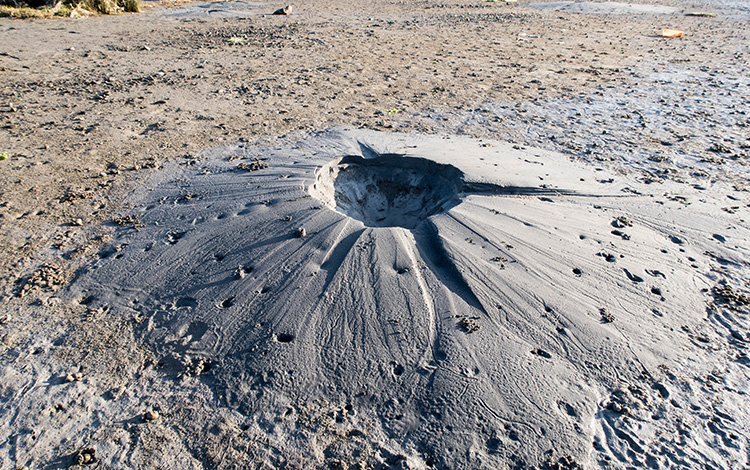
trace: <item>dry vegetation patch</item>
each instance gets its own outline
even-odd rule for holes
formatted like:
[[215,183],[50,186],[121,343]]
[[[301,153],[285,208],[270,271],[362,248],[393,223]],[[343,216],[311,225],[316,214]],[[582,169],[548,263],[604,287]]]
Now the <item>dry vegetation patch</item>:
[[141,0],[71,0],[59,1],[52,5],[20,2],[13,0],[5,0],[5,4],[0,5],[0,17],[7,17],[21,19],[42,19],[56,17],[81,17],[99,14],[108,15],[126,12],[140,12],[142,8]]

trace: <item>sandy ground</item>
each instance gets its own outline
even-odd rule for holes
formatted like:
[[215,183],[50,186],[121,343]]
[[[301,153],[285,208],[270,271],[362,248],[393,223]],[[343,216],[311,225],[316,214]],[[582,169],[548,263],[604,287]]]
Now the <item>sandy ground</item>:
[[[138,15],[41,21],[1,21],[0,151],[9,156],[0,163],[0,265],[1,303],[0,468],[59,468],[74,465],[83,449],[95,449],[95,464],[110,467],[233,468],[404,468],[650,467],[659,468],[744,468],[748,467],[748,343],[747,190],[749,57],[748,7],[733,2],[662,2],[654,8],[621,6],[479,2],[370,2],[360,5],[326,0],[296,3],[291,16],[268,16],[279,4],[155,6]],[[564,328],[588,334],[580,356],[539,338],[516,342],[555,367],[534,366],[530,374],[487,372],[504,358],[483,358],[476,369],[458,360],[455,376],[419,375],[418,369],[433,370],[434,347],[423,365],[407,350],[380,370],[399,385],[376,381],[368,395],[346,400],[347,389],[307,390],[313,379],[282,377],[282,366],[354,379],[327,357],[316,366],[273,349],[281,343],[305,344],[287,323],[284,331],[253,324],[222,326],[241,348],[200,346],[191,352],[184,337],[210,338],[179,319],[193,302],[178,296],[179,269],[146,274],[112,265],[132,245],[146,247],[148,237],[179,247],[183,227],[202,215],[192,196],[213,191],[203,172],[226,173],[226,185],[238,184],[231,177],[263,178],[263,172],[235,172],[238,163],[274,155],[269,174],[309,183],[325,160],[321,155],[295,170],[285,156],[307,147],[329,157],[344,144],[315,144],[317,132],[337,127],[485,139],[461,141],[476,156],[509,140],[508,152],[524,152],[548,164],[565,155],[581,167],[560,166],[550,179],[564,190],[599,167],[611,182],[616,193],[650,195],[648,202],[585,203],[598,215],[583,215],[577,199],[555,201],[567,211],[532,211],[533,222],[570,214],[564,224],[621,240],[587,254],[591,267],[565,266],[565,272],[602,269],[603,285],[585,317]],[[458,352],[490,350],[488,314],[476,268],[455,278],[455,273],[422,278],[415,290],[463,292],[464,311],[480,312],[453,319]],[[661,294],[638,287],[646,269],[669,274],[663,265],[671,265],[667,311],[685,315],[644,317],[634,306]],[[508,409],[491,402],[484,416],[470,411],[495,393],[486,387],[461,394],[461,383],[503,384],[544,400],[507,399]],[[531,236],[538,253],[520,264],[534,272],[533,260],[578,259],[580,245]],[[617,325],[630,316],[617,337],[632,349],[592,347],[607,336],[588,322]],[[563,270],[550,260],[541,277],[527,278],[547,294]],[[620,280],[595,263],[631,249],[634,266],[616,262]],[[411,151],[369,133],[343,139],[369,141],[376,150]],[[479,254],[464,246],[442,251],[456,267]],[[162,315],[163,337],[148,333],[154,312],[168,311],[169,301],[177,315]],[[135,282],[153,282],[106,299],[86,294],[96,286],[108,295]],[[478,172],[457,149],[448,159],[468,175]],[[242,327],[272,340],[257,351],[279,361],[252,358],[257,341]],[[196,257],[225,255],[204,244],[192,246]],[[260,203],[277,197],[233,195],[236,203]],[[459,227],[444,226],[445,239],[468,240]],[[410,390],[450,390],[438,401]],[[683,38],[660,38],[666,26],[686,31]],[[642,250],[620,247],[624,233],[638,242]],[[547,314],[573,309],[561,297]],[[213,302],[226,310],[236,302],[225,295]],[[292,240],[295,226],[275,209]],[[89,273],[103,263],[106,283]],[[692,11],[716,12],[717,18],[684,15]],[[495,181],[502,178],[491,169],[477,173]],[[158,215],[165,200],[178,209]],[[174,266],[174,252],[166,252],[163,265]],[[227,214],[256,209],[225,206]],[[495,263],[518,256],[497,252]],[[265,233],[257,227],[249,232],[256,241]],[[621,212],[636,223],[615,222]],[[414,329],[430,345],[430,332]],[[511,207],[488,206],[509,215]],[[409,318],[420,325],[417,307]],[[474,237],[494,231],[476,228]],[[211,327],[225,320],[202,320]],[[414,247],[427,242],[417,234]]]

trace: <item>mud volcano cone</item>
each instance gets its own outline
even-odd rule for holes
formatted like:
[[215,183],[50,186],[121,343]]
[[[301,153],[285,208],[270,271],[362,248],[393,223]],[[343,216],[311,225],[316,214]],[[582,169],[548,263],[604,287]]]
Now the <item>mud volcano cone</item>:
[[[139,319],[141,339],[153,348],[168,375],[178,377],[205,363],[211,367],[199,370],[221,403],[265,428],[288,464],[293,454],[300,466],[322,467],[334,460],[416,468],[524,468],[562,462],[573,465],[587,461],[593,445],[604,448],[624,406],[633,417],[650,411],[644,403],[669,403],[655,384],[658,367],[684,360],[692,342],[680,327],[702,320],[706,300],[709,232],[717,216],[673,204],[657,203],[651,187],[632,178],[576,162],[556,153],[468,139],[342,131],[275,148],[229,147],[213,150],[194,166],[176,166],[154,173],[149,189],[138,189],[130,202],[142,226],[117,228],[114,244],[76,280],[70,294],[110,308],[110,314]],[[712,244],[712,254],[733,257]]]

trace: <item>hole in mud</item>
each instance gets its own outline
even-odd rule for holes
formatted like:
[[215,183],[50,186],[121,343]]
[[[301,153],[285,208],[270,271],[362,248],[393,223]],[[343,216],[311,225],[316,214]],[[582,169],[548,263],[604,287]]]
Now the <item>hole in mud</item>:
[[533,350],[532,349],[531,353],[541,357],[549,359],[552,357],[551,354],[541,349],[537,348]]
[[284,343],[288,343],[292,341],[293,341],[294,337],[293,335],[287,334],[278,334],[276,338],[278,342]]
[[391,154],[383,154],[376,158],[368,159],[356,156],[348,156],[328,164],[318,171],[315,183],[308,188],[310,194],[330,208],[372,227],[402,227],[411,229],[432,215],[445,212],[460,202],[459,195],[463,187],[463,173],[453,166],[436,163],[425,159]]

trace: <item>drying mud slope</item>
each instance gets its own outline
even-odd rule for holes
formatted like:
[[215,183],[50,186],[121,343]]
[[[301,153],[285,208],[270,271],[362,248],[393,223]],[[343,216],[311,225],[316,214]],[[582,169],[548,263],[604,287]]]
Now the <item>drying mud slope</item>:
[[[747,6],[739,2],[586,3],[580,2],[343,2],[323,0],[296,2],[291,16],[270,16],[280,5],[247,2],[156,4],[140,15],[43,21],[0,21],[4,42],[0,60],[0,297],[0,468],[488,468],[747,468],[750,442],[748,214],[749,88]],[[685,30],[683,38],[660,38],[666,27]]]

